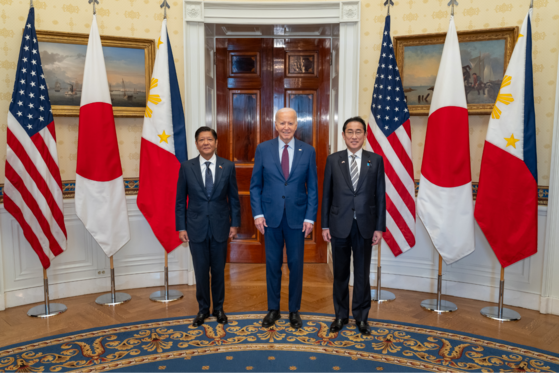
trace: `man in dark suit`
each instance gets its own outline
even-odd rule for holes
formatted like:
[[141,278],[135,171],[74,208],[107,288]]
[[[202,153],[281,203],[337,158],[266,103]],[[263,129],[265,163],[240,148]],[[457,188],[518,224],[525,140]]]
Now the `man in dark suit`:
[[217,140],[217,133],[209,127],[200,127],[196,132],[196,146],[200,155],[181,164],[177,186],[176,209],[176,228],[182,241],[189,243],[194,265],[196,284],[196,295],[199,306],[199,311],[192,325],[200,327],[210,315],[210,272],[211,274],[211,297],[213,301],[213,314],[222,325],[227,323],[227,317],[223,310],[225,290],[224,283],[224,269],[226,261],[228,238],[234,237],[240,224],[240,205],[234,164],[229,160],[216,156]]
[[379,243],[386,228],[385,176],[382,156],[365,150],[362,148],[366,137],[366,123],[359,117],[349,118],[344,124],[342,135],[346,143],[347,149],[328,156],[325,168],[322,207],[322,233],[324,240],[332,243],[332,249],[334,276],[334,289],[333,293],[336,318],[330,328],[331,332],[339,332],[348,321],[349,315],[349,283],[351,254],[353,250],[354,278],[352,313],[360,332],[364,335],[371,335],[367,322],[368,314],[371,306],[370,271],[372,246]]
[[276,114],[275,126],[279,137],[262,143],[256,149],[255,160],[250,188],[251,207],[256,228],[265,236],[268,313],[262,321],[262,327],[271,327],[280,317],[280,302],[283,250],[285,244],[290,275],[289,284],[289,318],[291,326],[297,329],[303,327],[299,311],[301,305],[304,255],[304,238],[310,234],[317,214],[318,202],[316,156],[314,148],[307,144],[294,138],[297,127],[297,114],[292,108],[282,108]]

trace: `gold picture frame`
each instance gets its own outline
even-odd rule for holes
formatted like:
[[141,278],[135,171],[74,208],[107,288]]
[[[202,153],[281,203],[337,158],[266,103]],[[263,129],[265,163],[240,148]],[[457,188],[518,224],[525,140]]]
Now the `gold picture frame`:
[[[113,100],[113,109],[114,117],[143,117],[145,113],[145,106],[149,92],[151,75],[152,74],[155,58],[155,39],[147,39],[107,36],[101,36],[101,40],[103,47],[110,47],[143,50],[145,73],[145,91],[138,90],[142,97],[145,93],[146,100],[141,99],[134,107],[118,106]],[[37,38],[39,42],[61,44],[88,45],[89,34],[58,32],[37,30]],[[59,116],[72,117],[79,116],[79,103],[76,105],[58,105],[53,103],[53,98],[51,97],[52,112],[54,116]],[[40,46],[41,57],[46,77],[48,80],[47,66]],[[126,98],[126,88],[122,88],[124,94]],[[136,89],[134,89],[132,96],[136,93]],[[124,86],[124,78],[122,85]],[[107,55],[104,59],[107,60]]]
[[[464,47],[481,49],[486,46],[464,43],[479,43],[504,40],[504,48],[502,55],[503,64],[501,76],[505,72],[513,52],[514,46],[519,36],[519,27],[509,27],[467,31],[458,31],[458,38],[461,45],[461,54]],[[439,48],[442,53],[442,46],[445,42],[446,32],[429,34],[398,36],[393,37],[393,42],[395,57],[400,73],[405,92],[410,93],[414,91],[416,86],[411,84],[406,87],[406,67],[410,70],[421,72],[420,66],[412,66],[406,65],[406,48],[441,45]],[[494,84],[486,83],[481,79],[474,82],[471,78],[466,81],[466,74],[477,66],[481,70],[481,62],[469,68],[464,63],[464,55],[463,60],[464,82],[468,100],[468,111],[470,115],[484,115],[491,114],[495,100],[491,102],[470,103],[470,97],[483,93],[487,98],[476,100],[483,101],[490,101],[498,92],[500,88],[499,80],[495,76]],[[423,96],[418,96],[416,101],[415,93],[408,101],[408,108],[411,115],[429,115],[430,103],[428,97],[431,92]],[[496,56],[488,56],[496,59],[500,58],[501,50],[495,50]],[[438,65],[434,66],[431,62],[428,67],[431,73],[435,67],[438,71]],[[413,78],[417,85],[421,80],[414,74]],[[486,58],[480,53],[478,61],[482,61]],[[428,83],[432,75],[423,79]],[[421,82],[423,88],[431,85]],[[407,78],[412,81],[411,74]],[[492,69],[490,76],[494,77]],[[426,57],[423,61],[429,61]],[[432,91],[432,87],[426,89]]]

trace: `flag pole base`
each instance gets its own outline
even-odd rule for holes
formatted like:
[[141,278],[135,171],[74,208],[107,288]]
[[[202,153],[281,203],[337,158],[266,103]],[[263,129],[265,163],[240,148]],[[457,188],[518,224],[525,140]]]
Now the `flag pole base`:
[[150,300],[154,302],[168,303],[171,302],[179,300],[183,298],[183,293],[179,291],[175,290],[168,290],[168,294],[167,295],[165,291],[157,291],[151,294],[150,296]]
[[437,299],[429,299],[421,302],[421,307],[429,311],[440,313],[444,313],[457,311],[457,306],[453,303],[445,300],[441,300],[439,305]]
[[503,321],[517,321],[521,319],[521,315],[517,312],[513,310],[506,308],[502,308],[500,313],[499,307],[495,306],[490,306],[484,308],[480,311],[481,315],[494,320]]
[[131,300],[131,296],[129,295],[130,294],[117,292],[118,293],[114,293],[114,298],[112,293],[105,294],[98,297],[95,302],[99,305],[112,306],[119,305],[127,302]]
[[377,302],[381,303],[382,302],[387,302],[394,301],[396,298],[395,294],[391,292],[383,290],[380,291],[380,299],[377,295],[378,293],[376,289],[375,290],[371,290],[371,300]]
[[48,312],[47,312],[44,304],[39,305],[32,308],[26,313],[30,317],[46,318],[58,315],[67,311],[67,307],[63,304],[55,303],[49,303]]

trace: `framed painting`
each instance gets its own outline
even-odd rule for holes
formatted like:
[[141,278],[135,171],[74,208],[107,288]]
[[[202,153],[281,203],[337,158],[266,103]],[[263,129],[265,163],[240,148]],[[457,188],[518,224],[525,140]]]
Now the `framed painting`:
[[[114,117],[143,117],[150,85],[150,80],[155,58],[155,41],[151,39],[143,39],[107,36],[101,36]],[[79,116],[85,57],[89,35],[85,34],[44,31],[37,30],[37,35],[42,63],[54,116]]]
[[[519,28],[514,27],[501,28],[458,32],[462,65],[464,87],[468,104],[468,110],[470,115],[479,115],[490,114],[501,86],[507,66],[518,38]],[[445,39],[447,33],[395,36],[393,40],[396,60],[399,68],[409,110],[411,115],[428,115]]]

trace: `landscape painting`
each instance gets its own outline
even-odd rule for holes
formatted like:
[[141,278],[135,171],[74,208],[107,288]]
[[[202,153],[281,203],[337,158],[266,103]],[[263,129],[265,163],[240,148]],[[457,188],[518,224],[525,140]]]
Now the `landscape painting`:
[[[459,33],[461,59],[462,65],[463,82],[470,113],[481,114],[489,114],[496,100],[513,47],[516,28],[496,29],[486,31]],[[402,76],[402,80],[407,101],[411,114],[428,115],[441,58],[445,34],[433,34],[416,37],[395,37],[394,41],[398,63]]]
[[[120,47],[123,41],[116,38],[102,37],[103,45],[103,51],[114,114],[121,117],[138,117],[144,115],[147,94],[149,87],[148,83],[153,64],[151,48],[154,40],[135,39],[129,38],[135,41],[138,47]],[[71,116],[79,115],[87,43],[82,34],[62,34],[72,41],[65,39],[61,41],[44,36],[45,32],[38,32],[40,54],[50,99],[54,115]]]

